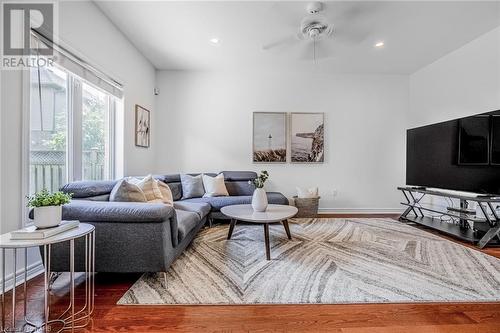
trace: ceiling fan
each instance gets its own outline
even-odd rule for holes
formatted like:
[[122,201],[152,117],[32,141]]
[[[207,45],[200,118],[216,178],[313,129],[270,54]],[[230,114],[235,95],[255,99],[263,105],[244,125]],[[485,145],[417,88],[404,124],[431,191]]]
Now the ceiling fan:
[[[355,35],[355,29],[351,29],[351,34],[347,31],[341,31],[341,36],[338,35],[337,27],[334,30],[334,25],[323,13],[325,8],[323,2],[310,2],[306,8],[307,14],[300,22],[297,32],[289,36],[267,44],[262,47],[263,50],[271,50],[286,47],[286,48],[298,45],[303,47],[303,58],[312,58],[315,63],[317,59],[332,57],[335,53],[332,42],[354,42],[358,39]],[[352,23],[352,18],[360,12],[359,8],[351,8],[350,13],[344,13],[344,19],[349,19]]]

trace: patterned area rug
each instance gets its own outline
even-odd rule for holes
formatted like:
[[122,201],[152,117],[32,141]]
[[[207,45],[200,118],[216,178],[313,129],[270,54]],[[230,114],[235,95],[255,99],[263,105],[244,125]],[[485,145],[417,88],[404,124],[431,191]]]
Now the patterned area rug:
[[270,226],[271,252],[272,261],[265,260],[264,234],[262,225],[237,224],[231,240],[227,240],[228,224],[202,230],[182,256],[175,261],[165,277],[163,273],[146,273],[127,291],[117,304],[227,304],[370,303],[389,302],[500,301],[500,260],[432,234],[391,219],[323,219],[290,219],[290,224],[293,240],[288,240],[282,225],[276,224]]

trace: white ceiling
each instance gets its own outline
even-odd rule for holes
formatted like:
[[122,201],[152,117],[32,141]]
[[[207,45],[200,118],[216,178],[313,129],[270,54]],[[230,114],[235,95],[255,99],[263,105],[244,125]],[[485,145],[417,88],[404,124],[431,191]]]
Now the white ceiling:
[[[148,59],[158,69],[182,70],[241,69],[311,69],[339,73],[378,73],[407,74],[415,71],[500,25],[500,2],[459,1],[375,2],[344,1],[325,2],[325,15],[334,24],[335,30],[333,39],[320,42],[322,47],[328,47],[331,57],[320,59],[314,65],[311,59],[313,48],[302,43],[278,47],[270,51],[263,50],[262,46],[296,34],[302,18],[307,15],[305,9],[308,2],[254,1],[191,2],[153,1],[96,1],[97,5]],[[373,46],[380,39],[386,44],[381,50]],[[220,44],[215,46],[208,41],[215,37],[221,40]],[[356,36],[352,40],[347,36]]]

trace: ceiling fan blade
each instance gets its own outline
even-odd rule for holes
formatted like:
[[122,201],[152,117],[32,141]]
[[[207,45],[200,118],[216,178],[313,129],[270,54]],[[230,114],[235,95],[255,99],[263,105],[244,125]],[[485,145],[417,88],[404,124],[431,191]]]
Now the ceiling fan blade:
[[267,44],[262,46],[263,51],[264,50],[272,50],[270,49],[280,48],[295,44],[295,43],[299,42],[299,39],[294,35],[292,35]]
[[269,18],[269,22],[274,22],[280,26],[287,27],[293,29],[297,29],[301,19],[305,13],[305,9],[304,4],[300,2],[280,1],[276,1],[268,2],[264,1],[261,3],[265,4],[269,3],[270,4],[265,15]]
[[333,13],[333,16],[328,17],[334,24],[333,36],[336,41],[343,44],[353,45],[360,44],[370,36],[372,23],[375,17],[373,14],[383,8],[384,4],[380,2],[332,2],[334,3],[329,3],[330,9],[327,13]]
[[340,43],[350,45],[356,45],[361,43],[367,39],[370,34],[368,30],[350,27],[342,26],[334,30],[334,40]]
[[386,5],[382,2],[376,1],[359,1],[346,2],[342,2],[327,2],[327,8],[324,12],[328,19],[333,22],[337,24],[345,24],[349,23],[358,24],[371,19],[369,18],[374,16],[373,14],[378,11]]

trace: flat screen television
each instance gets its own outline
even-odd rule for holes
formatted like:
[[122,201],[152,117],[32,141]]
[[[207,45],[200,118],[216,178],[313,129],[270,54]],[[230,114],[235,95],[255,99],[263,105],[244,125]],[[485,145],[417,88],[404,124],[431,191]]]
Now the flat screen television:
[[407,130],[406,185],[420,186],[471,192],[482,194],[500,195],[500,110],[477,115],[448,121]]

